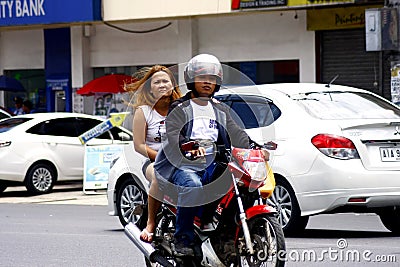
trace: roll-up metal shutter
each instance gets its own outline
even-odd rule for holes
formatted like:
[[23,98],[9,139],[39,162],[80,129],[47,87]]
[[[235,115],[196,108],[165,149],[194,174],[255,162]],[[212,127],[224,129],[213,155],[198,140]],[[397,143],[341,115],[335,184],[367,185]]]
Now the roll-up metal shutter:
[[382,93],[379,88],[381,67],[379,52],[367,52],[365,48],[365,29],[353,29],[349,30],[326,31],[320,32],[321,48],[320,53],[321,59],[321,82],[328,83],[337,75],[339,75],[334,83],[357,87],[365,89],[381,95]]

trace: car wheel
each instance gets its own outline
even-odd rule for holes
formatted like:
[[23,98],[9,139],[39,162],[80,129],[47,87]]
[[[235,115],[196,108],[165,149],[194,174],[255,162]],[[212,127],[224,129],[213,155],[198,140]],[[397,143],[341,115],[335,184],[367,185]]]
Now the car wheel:
[[6,189],[8,187],[6,183],[2,182],[0,182],[0,193],[4,192]]
[[130,222],[137,224],[141,218],[142,219],[140,225],[145,222],[145,218],[147,221],[147,194],[137,185],[133,179],[128,179],[122,183],[120,187],[117,192],[117,204],[116,202],[118,216],[121,223],[124,226]]
[[400,209],[397,207],[392,208],[394,209],[386,210],[378,214],[383,224],[387,229],[396,234],[400,234]]
[[288,182],[282,179],[276,179],[276,186],[271,197],[267,199],[267,204],[268,204],[276,208],[278,212],[278,217],[284,231],[285,235],[294,235],[302,233],[306,227],[309,217],[307,216],[301,216],[301,211],[298,204],[295,194],[292,188]]
[[54,168],[48,164],[40,163],[35,165],[30,168],[25,179],[25,185],[28,191],[33,194],[45,194],[51,192],[52,189],[56,180],[56,172]]

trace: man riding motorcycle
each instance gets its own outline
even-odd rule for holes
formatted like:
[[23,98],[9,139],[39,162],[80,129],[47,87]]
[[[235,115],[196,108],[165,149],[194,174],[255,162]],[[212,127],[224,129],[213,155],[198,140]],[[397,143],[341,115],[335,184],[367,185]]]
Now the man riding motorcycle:
[[[209,183],[216,179],[215,171],[218,161],[224,160],[217,152],[219,146],[228,149],[232,146],[236,147],[247,148],[254,144],[245,132],[234,121],[227,106],[213,99],[213,94],[219,90],[223,79],[223,72],[221,64],[215,56],[207,54],[201,54],[192,58],[185,67],[184,74],[185,82],[189,91],[185,96],[172,103],[166,121],[166,139],[163,145],[163,149],[158,153],[155,163],[155,173],[162,190],[167,188],[168,183],[172,183],[178,192],[176,222],[174,241],[176,255],[189,256],[194,254],[195,237],[193,222],[201,207],[215,199],[206,198],[211,194],[204,190],[204,185]],[[198,145],[191,148],[188,153],[182,149],[182,145],[194,140]],[[269,153],[264,149],[266,161],[269,157]]]

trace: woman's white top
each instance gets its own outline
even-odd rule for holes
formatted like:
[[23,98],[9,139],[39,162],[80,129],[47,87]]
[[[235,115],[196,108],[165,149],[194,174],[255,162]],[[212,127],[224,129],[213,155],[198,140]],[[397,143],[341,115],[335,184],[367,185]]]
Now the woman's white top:
[[156,151],[157,151],[162,148],[161,147],[161,142],[166,133],[165,122],[166,117],[159,114],[156,110],[151,107],[147,105],[143,105],[138,107],[139,108],[143,111],[144,115],[147,125],[147,130],[146,139],[145,141],[148,146]]

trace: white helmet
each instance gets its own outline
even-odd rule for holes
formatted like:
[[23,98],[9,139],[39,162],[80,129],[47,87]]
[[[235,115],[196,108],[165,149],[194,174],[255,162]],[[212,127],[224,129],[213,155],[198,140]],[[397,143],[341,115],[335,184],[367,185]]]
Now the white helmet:
[[223,72],[221,64],[218,59],[214,56],[209,54],[199,54],[191,59],[187,64],[184,71],[184,78],[186,83],[189,90],[194,90],[194,78],[198,76],[205,75],[211,75],[216,76],[217,80],[217,85],[214,92],[218,91],[222,82],[223,76]]

